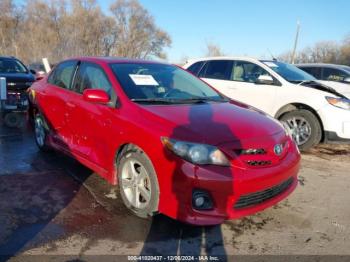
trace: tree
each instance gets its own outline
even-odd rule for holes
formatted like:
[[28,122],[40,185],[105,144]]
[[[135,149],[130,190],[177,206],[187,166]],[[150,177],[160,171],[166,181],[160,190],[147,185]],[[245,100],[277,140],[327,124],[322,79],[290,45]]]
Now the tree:
[[340,52],[340,63],[342,64],[349,65],[350,67],[350,33],[344,40],[341,47]]
[[111,6],[113,16],[108,16],[103,13],[95,0],[26,0],[21,7],[15,4],[14,0],[0,0],[0,55],[15,55],[25,62],[28,63],[41,61],[42,57],[48,57],[51,63],[55,63],[65,58],[77,56],[106,56],[111,55],[124,56],[136,58],[165,57],[164,48],[170,46],[171,40],[167,33],[157,27],[152,16],[135,0],[119,0]]
[[0,0],[0,8],[1,12],[0,19],[0,53],[18,56],[18,45],[17,40],[19,33],[19,28],[22,15],[22,11],[18,8],[17,8],[12,0]]
[[221,50],[220,46],[211,42],[208,42],[206,45],[206,49],[205,56],[211,57],[216,56],[223,56],[225,55],[223,51]]
[[168,34],[156,26],[153,18],[144,7],[143,8],[137,0],[119,0],[111,5],[110,9],[115,20],[115,24],[112,37],[114,43],[110,53],[117,56],[136,58],[148,58],[153,56],[162,58],[166,58],[163,48],[171,46],[171,40]]
[[[324,41],[316,43],[314,46],[305,48],[301,51],[296,54],[295,63],[323,63],[346,64],[350,64],[350,36],[349,39],[345,39],[344,43],[340,44],[336,42],[332,41]],[[287,52],[277,57],[281,60],[286,62],[290,62],[291,52]]]

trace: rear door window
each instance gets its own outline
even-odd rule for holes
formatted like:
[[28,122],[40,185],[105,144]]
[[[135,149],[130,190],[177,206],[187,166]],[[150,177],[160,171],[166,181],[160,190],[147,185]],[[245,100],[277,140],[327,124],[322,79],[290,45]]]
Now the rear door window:
[[201,62],[197,62],[191,65],[187,70],[194,74],[194,75],[198,75],[198,74],[202,67],[204,63],[204,61],[199,61]]
[[228,60],[216,60],[212,61],[208,61],[204,67],[203,68],[202,72],[200,73],[200,77],[207,78],[223,80],[229,80],[230,78],[232,67],[232,61]]
[[49,83],[65,89],[69,89],[71,84],[72,78],[76,69],[77,61],[71,60],[72,61],[67,61],[60,64],[56,67],[50,75],[48,79]]
[[319,67],[301,67],[299,68],[313,76],[317,79],[321,79],[321,69],[323,68]]
[[348,75],[344,72],[340,70],[333,68],[324,68],[323,70],[323,74],[322,78],[323,80],[332,81],[344,81],[344,80],[347,76]]

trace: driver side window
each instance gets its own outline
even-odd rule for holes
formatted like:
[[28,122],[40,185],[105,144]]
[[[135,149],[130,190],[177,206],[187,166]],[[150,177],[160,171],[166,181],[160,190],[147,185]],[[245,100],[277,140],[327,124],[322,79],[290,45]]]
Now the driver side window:
[[93,88],[96,89],[100,89],[105,90],[111,96],[112,86],[102,68],[99,67],[99,66],[92,63],[82,62],[77,73],[73,86],[73,90],[78,93],[83,93],[84,90]]
[[270,75],[266,70],[259,66],[253,63],[244,61],[234,61],[231,73],[230,80],[235,81],[246,82],[251,83],[255,83],[259,77],[259,76],[264,75]]

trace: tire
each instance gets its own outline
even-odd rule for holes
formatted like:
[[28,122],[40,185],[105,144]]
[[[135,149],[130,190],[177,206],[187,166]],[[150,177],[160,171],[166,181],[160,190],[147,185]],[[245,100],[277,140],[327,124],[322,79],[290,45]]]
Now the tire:
[[135,146],[128,146],[121,153],[117,163],[118,167],[118,181],[121,197],[126,207],[137,216],[143,218],[154,216],[158,212],[159,194],[159,187],[156,173],[150,160],[144,152]]
[[21,118],[19,114],[18,113],[10,112],[12,113],[7,113],[4,117],[4,121],[5,125],[11,128],[15,128],[20,126],[21,122]]
[[39,113],[35,115],[34,120],[34,126],[33,124],[34,129],[35,141],[37,145],[40,150],[46,152],[50,150],[50,148],[47,144],[47,130],[45,122],[42,116]]
[[300,150],[305,151],[316,145],[321,141],[322,137],[322,128],[320,123],[317,117],[311,112],[307,110],[302,109],[298,110],[291,111],[283,115],[279,120],[290,128],[292,133],[292,137],[298,146]]

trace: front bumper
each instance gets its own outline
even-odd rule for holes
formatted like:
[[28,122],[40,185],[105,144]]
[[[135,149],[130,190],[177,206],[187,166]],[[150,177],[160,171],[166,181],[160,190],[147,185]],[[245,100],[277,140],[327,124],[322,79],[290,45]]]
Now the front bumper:
[[[174,173],[173,186],[172,192],[175,196],[175,203],[171,212],[162,212],[169,216],[184,222],[197,225],[213,225],[222,223],[225,220],[238,218],[252,214],[274,205],[289,195],[294,190],[298,183],[297,176],[299,169],[300,156],[296,148],[288,154],[280,164],[275,166],[250,169],[250,168],[223,167],[217,166],[204,166],[200,167],[184,161],[182,161],[181,167]],[[283,191],[273,197],[269,198],[262,202],[242,208],[235,208],[235,205],[240,198],[258,192],[264,192],[281,184],[290,179],[291,183]],[[195,210],[192,206],[192,192],[197,189],[204,190],[210,195],[214,204],[214,208],[210,210]],[[173,202],[169,198],[169,203]]]
[[325,134],[325,141],[335,141],[350,142],[350,110],[341,109],[331,105],[327,104],[318,111],[318,113],[322,121]]

